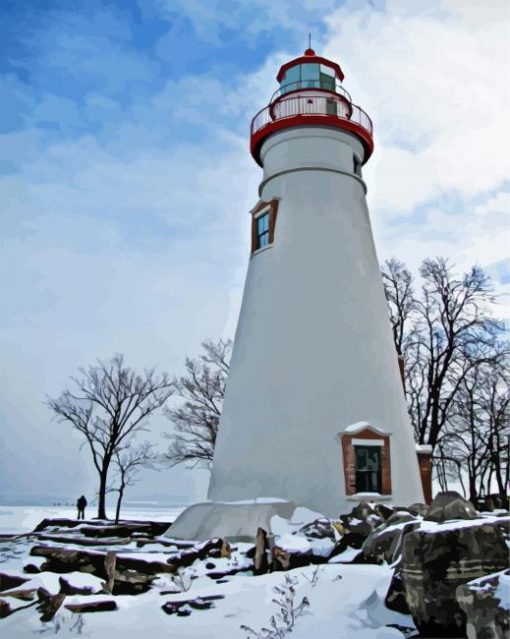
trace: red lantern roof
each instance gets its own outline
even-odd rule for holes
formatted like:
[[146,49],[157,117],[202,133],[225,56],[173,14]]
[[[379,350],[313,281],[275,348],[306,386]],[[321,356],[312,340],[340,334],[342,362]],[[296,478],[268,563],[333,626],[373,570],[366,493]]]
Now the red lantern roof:
[[299,64],[308,64],[312,63],[321,64],[330,68],[334,71],[336,76],[340,82],[345,78],[340,66],[336,63],[320,56],[316,55],[313,49],[309,48],[304,53],[304,55],[290,61],[281,66],[276,78],[278,82],[281,82],[287,70]]

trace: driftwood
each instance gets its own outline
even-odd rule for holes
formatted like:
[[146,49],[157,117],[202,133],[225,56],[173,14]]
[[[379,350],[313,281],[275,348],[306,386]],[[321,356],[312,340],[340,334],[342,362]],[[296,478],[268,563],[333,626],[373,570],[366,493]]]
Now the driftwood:
[[58,593],[57,595],[53,595],[43,588],[38,588],[37,593],[39,602],[37,608],[41,615],[40,620],[43,622],[47,622],[52,620],[56,613],[62,605],[65,599],[66,595],[62,593]]
[[112,600],[105,601],[86,602],[74,604],[68,604],[63,606],[68,610],[74,613],[91,613],[109,611],[113,611],[118,609],[116,602]]
[[263,528],[259,527],[256,534],[254,565],[254,575],[259,575],[267,573],[268,569],[267,550],[268,546],[267,541],[267,533]]
[[176,614],[179,616],[189,616],[193,612],[189,609],[204,610],[214,607],[214,601],[225,598],[223,595],[210,595],[187,600],[173,601],[166,602],[161,608],[169,615]]

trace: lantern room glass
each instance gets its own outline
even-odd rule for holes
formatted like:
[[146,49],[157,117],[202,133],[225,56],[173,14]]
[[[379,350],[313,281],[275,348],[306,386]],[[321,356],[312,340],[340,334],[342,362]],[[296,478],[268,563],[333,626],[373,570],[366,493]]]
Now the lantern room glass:
[[284,76],[280,82],[281,94],[287,93],[304,88],[308,88],[323,89],[331,91],[335,91],[336,82],[334,70],[324,65],[316,63],[307,63],[293,66],[286,71]]

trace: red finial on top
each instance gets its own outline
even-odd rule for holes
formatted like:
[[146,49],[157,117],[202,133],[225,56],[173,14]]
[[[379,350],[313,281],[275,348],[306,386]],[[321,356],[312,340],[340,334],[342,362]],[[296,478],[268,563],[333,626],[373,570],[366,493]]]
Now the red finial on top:
[[311,48],[307,48],[304,53],[305,56],[315,56],[315,51]]

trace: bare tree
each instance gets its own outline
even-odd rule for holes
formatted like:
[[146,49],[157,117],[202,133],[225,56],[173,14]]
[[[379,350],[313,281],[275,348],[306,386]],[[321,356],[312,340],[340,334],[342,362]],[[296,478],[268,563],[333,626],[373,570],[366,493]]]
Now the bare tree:
[[397,352],[404,352],[406,364],[406,388],[410,414],[418,442],[435,446],[440,439],[441,433],[450,417],[454,400],[464,377],[471,368],[499,357],[498,345],[503,326],[492,317],[491,305],[494,301],[490,279],[484,271],[476,266],[460,278],[455,277],[452,267],[442,258],[424,260],[420,272],[423,282],[419,296],[413,294],[409,272],[400,264],[393,261],[387,262],[383,272],[396,344]]
[[510,392],[508,386],[508,361],[495,363],[491,362],[472,367],[462,379],[454,403],[453,413],[442,436],[440,447],[442,459],[450,473],[461,480],[463,474],[467,475],[469,494],[469,499],[476,505],[480,497],[493,493],[496,486],[500,497],[504,498],[507,492],[509,467],[508,452],[508,444],[510,412]]
[[106,495],[108,476],[112,461],[116,454],[121,454],[128,449],[137,435],[146,430],[149,416],[164,405],[173,392],[173,384],[166,373],[156,374],[155,369],[145,370],[143,374],[139,374],[124,364],[123,355],[115,355],[111,360],[101,361],[84,369],[80,369],[81,378],[71,378],[74,384],[74,391],[66,390],[56,399],[48,398],[47,403],[60,421],[69,424],[84,436],[84,444],[90,451],[94,466],[99,476],[98,499],[98,518],[106,518]]
[[175,381],[177,394],[183,401],[180,405],[166,410],[167,415],[174,425],[174,432],[165,435],[173,441],[164,456],[165,460],[172,466],[183,463],[192,468],[198,465],[208,468],[212,460],[222,407],[232,348],[232,340],[221,340],[217,342],[207,341],[201,344],[205,352],[196,359],[186,359],[186,375]]
[[489,486],[495,482],[502,497],[508,483],[508,382],[508,344],[504,342],[505,328],[492,315],[494,298],[490,279],[484,271],[476,266],[460,277],[456,276],[451,265],[443,258],[425,260],[420,270],[423,285],[415,292],[412,277],[403,264],[394,260],[388,260],[381,269],[397,353],[405,356],[405,388],[410,417],[419,443],[432,445],[435,476],[444,491],[452,479],[460,483],[465,493],[476,503],[478,496],[490,491]]
[[138,477],[140,471],[143,467],[148,468],[154,468],[159,456],[156,454],[154,445],[148,442],[144,442],[143,444],[120,451],[116,450],[114,456],[114,461],[116,468],[118,484],[114,490],[118,493],[115,518],[115,523],[119,522],[121,507],[126,488],[133,485]]
[[384,263],[382,269],[383,284],[388,305],[394,340],[398,356],[402,356],[404,344],[407,335],[406,331],[408,324],[412,317],[413,313],[416,309],[416,301],[414,296],[413,279],[411,274],[403,263],[391,258]]

